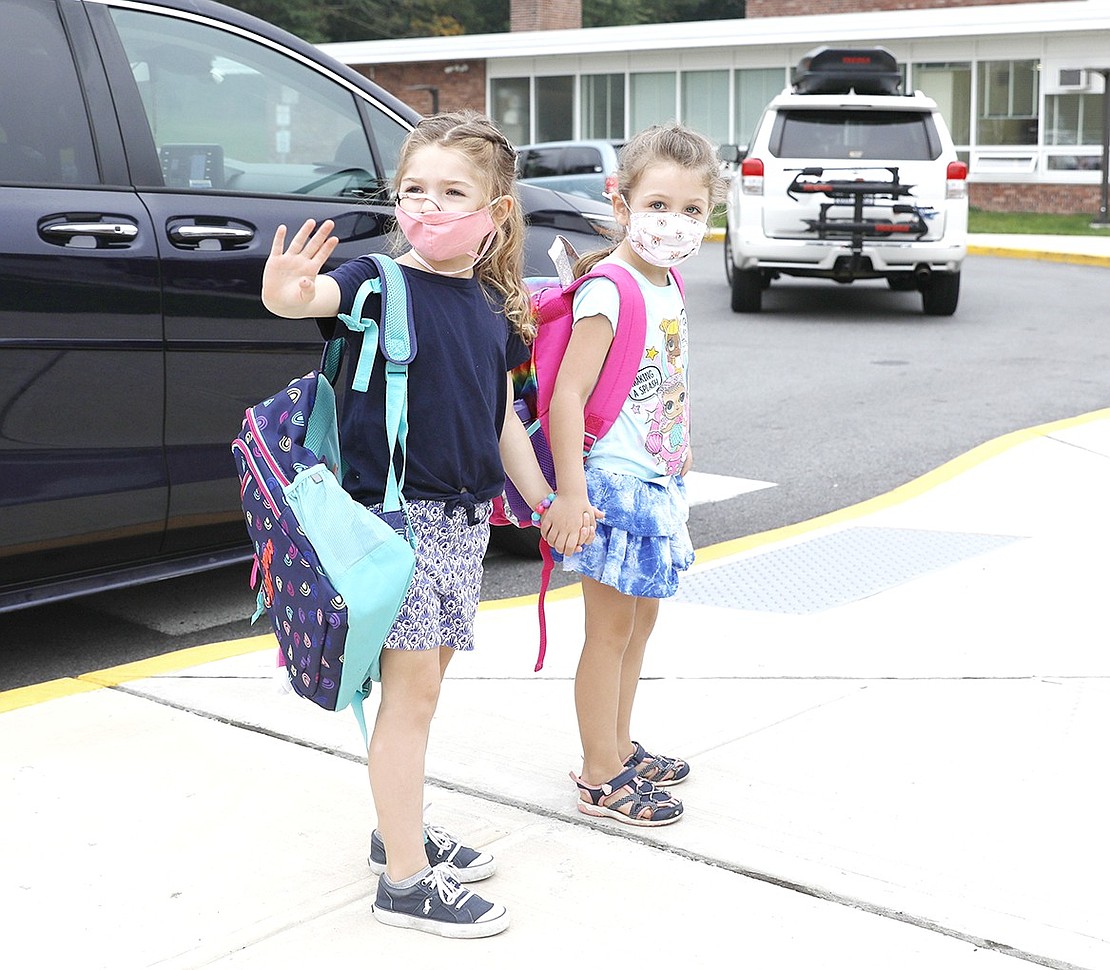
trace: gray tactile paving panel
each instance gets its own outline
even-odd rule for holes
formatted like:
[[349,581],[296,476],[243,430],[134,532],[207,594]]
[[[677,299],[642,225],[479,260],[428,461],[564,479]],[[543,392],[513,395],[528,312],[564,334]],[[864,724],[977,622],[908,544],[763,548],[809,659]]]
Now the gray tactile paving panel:
[[750,611],[796,614],[814,613],[863,598],[908,581],[923,574],[1010,544],[1022,537],[923,530],[859,527],[828,534],[729,563],[682,576],[677,600]]

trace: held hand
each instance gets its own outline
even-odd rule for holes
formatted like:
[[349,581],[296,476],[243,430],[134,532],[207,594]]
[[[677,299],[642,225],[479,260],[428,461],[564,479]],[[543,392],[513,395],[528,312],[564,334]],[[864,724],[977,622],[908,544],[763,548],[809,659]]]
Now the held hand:
[[262,299],[265,306],[278,315],[295,317],[311,303],[316,293],[316,277],[340,241],[331,234],[335,223],[327,219],[316,228],[315,220],[307,220],[300,228],[285,247],[286,228],[283,224],[276,229],[270,253],[263,270],[262,287]]
[[592,543],[596,533],[596,519],[604,517],[604,512],[585,502],[559,497],[543,513],[539,527],[544,538],[555,551],[563,555],[581,551],[584,546]]

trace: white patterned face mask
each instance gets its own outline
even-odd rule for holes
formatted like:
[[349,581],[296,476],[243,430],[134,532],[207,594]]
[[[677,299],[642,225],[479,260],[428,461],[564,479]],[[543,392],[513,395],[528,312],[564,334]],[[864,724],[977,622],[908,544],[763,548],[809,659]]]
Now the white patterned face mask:
[[644,211],[634,212],[625,200],[629,210],[630,223],[627,238],[633,250],[647,262],[661,268],[676,266],[698,252],[707,229],[707,224],[683,213],[672,212]]

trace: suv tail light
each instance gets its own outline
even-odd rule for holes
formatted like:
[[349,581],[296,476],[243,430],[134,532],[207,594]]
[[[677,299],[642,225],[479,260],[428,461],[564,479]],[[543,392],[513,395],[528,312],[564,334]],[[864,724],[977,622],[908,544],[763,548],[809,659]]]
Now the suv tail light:
[[612,172],[606,176],[604,184],[603,195],[607,198],[612,198],[618,192],[618,180],[616,172]]
[[763,195],[764,165],[760,158],[745,158],[741,164],[741,185],[743,194],[750,195]]
[[946,197],[951,199],[967,197],[967,186],[966,182],[968,171],[968,164],[962,161],[953,161],[948,164],[947,168]]

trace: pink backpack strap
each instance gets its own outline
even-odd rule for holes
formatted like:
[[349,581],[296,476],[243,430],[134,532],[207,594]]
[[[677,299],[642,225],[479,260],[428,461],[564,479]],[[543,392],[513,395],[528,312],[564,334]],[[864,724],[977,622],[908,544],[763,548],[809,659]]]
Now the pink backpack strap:
[[[611,280],[618,288],[619,312],[613,340],[594,389],[585,406],[583,454],[588,455],[594,444],[612,427],[635,381],[643,354],[646,338],[646,310],[642,292],[632,275],[623,267],[613,264],[601,264],[568,287],[569,294],[587,280],[602,277]],[[680,275],[673,267],[670,272],[684,300],[684,286]]]
[[615,323],[614,338],[594,389],[586,403],[584,415],[584,431],[583,454],[588,455],[595,442],[605,434],[615,421],[635,379],[643,353],[646,336],[646,311],[642,293],[632,275],[622,267],[612,264],[600,265],[571,284],[567,291],[571,293],[588,280],[596,278],[607,278],[617,286],[619,306],[618,319]]

